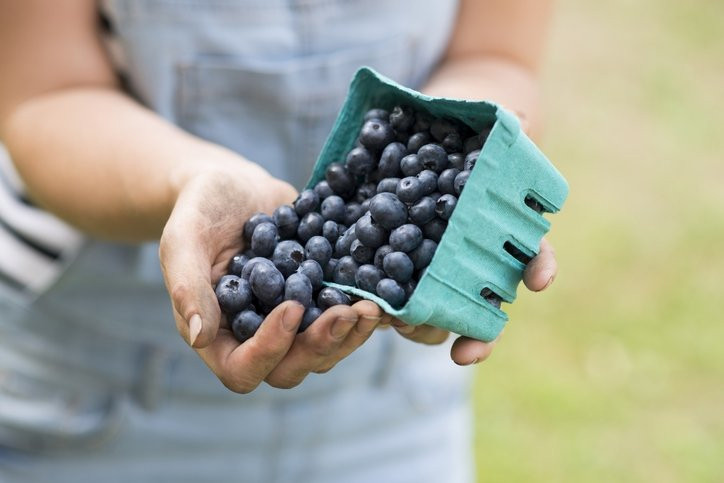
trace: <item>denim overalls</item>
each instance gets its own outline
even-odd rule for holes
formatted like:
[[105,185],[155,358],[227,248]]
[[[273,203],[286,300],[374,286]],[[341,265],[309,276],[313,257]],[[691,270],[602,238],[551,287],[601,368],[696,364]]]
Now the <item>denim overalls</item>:
[[[138,247],[89,240],[60,280],[30,305],[0,295],[0,481],[128,481],[355,482],[459,482],[472,480],[470,413],[468,403],[469,369],[457,367],[449,360],[449,344],[431,347],[408,342],[392,330],[378,330],[367,343],[325,375],[310,375],[300,387],[283,391],[263,385],[247,396],[227,391],[176,332],[160,272],[155,243]],[[113,29],[111,53],[132,94],[157,113],[194,134],[235,150],[299,188],[303,186],[341,104],[354,71],[366,64],[405,85],[420,88],[443,53],[456,15],[456,1],[428,0],[108,0],[101,5]]]

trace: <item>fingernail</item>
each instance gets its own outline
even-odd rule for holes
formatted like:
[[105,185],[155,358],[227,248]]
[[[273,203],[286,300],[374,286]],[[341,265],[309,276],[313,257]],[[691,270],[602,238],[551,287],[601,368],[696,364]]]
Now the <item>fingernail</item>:
[[550,276],[547,282],[541,290],[545,290],[546,289],[552,284],[555,279],[555,274],[554,274]]
[[415,331],[415,326],[404,324],[399,325],[397,324],[393,324],[394,328],[401,334],[405,335],[409,335]]
[[375,328],[381,321],[383,317],[377,317],[373,316],[363,315],[360,319],[358,325],[358,331],[365,333],[370,332],[375,329]]
[[190,346],[193,347],[202,329],[203,325],[200,315],[194,314],[191,318],[189,322],[189,332]]
[[[300,320],[299,314],[297,312],[300,308],[302,309],[305,307],[301,304],[296,302],[287,307],[282,317],[282,324],[284,329],[290,332],[296,332],[299,324]],[[295,311],[292,307],[296,308]]]
[[357,323],[358,319],[354,318],[350,318],[339,317],[335,321],[331,329],[331,334],[334,338],[339,339],[345,336],[351,330],[353,326]]
[[467,366],[477,364],[479,362],[479,358],[476,358],[471,361],[463,365]]

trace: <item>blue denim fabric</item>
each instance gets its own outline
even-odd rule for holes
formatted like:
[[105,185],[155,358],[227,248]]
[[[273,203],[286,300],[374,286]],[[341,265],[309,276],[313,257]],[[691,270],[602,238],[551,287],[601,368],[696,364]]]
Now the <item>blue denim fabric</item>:
[[[0,481],[69,481],[420,482],[460,482],[472,479],[470,411],[468,405],[469,370],[455,366],[449,359],[449,344],[429,348],[407,341],[391,330],[377,332],[366,344],[325,375],[311,375],[301,386],[284,392],[264,385],[244,397],[227,391],[177,335],[158,265],[157,245],[132,246],[91,241],[59,281],[30,307],[0,297]],[[403,84],[419,88],[442,55],[456,15],[455,1],[311,0],[110,0],[103,3],[124,57],[115,61],[126,76],[131,93],[156,112],[194,134],[229,147],[299,187],[303,186],[339,109],[355,69],[366,64]]]

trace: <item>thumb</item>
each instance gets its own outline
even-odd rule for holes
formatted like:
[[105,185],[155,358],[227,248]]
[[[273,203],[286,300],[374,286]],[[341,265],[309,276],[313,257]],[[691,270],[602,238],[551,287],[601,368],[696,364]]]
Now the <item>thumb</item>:
[[193,236],[176,236],[173,229],[167,229],[161,237],[159,255],[166,286],[170,296],[177,329],[186,342],[194,348],[206,347],[216,338],[221,314],[211,282],[211,264],[200,244],[195,242]]

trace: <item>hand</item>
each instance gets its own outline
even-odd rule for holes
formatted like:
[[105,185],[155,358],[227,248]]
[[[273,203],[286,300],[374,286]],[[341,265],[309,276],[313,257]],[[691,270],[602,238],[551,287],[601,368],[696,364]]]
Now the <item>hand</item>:
[[[557,265],[553,248],[544,238],[541,242],[539,254],[529,262],[525,270],[523,278],[524,283],[528,289],[535,292],[542,291],[552,284],[557,272]],[[461,336],[453,343],[451,350],[451,357],[454,362],[460,365],[468,365],[481,362],[488,358],[500,337],[490,342],[484,342],[467,337]],[[443,342],[447,339],[449,332],[439,328],[428,325],[413,326],[395,319],[390,324],[403,336],[414,341],[427,344],[438,344]]]
[[302,334],[296,333],[305,309],[294,301],[280,304],[268,316],[253,338],[240,345],[234,337],[219,308],[214,291],[214,283],[225,273],[227,262],[242,249],[241,233],[244,222],[256,211],[272,213],[275,208],[294,199],[297,192],[289,185],[273,178],[258,166],[235,160],[219,169],[211,169],[188,177],[189,181],[182,183],[175,205],[162,234],[160,246],[160,258],[167,288],[171,296],[177,330],[227,388],[238,393],[251,393],[263,380],[274,387],[289,388],[296,386],[311,372],[326,372],[361,345],[371,334],[382,319],[383,313],[373,302],[362,301],[350,306],[336,306],[327,310]]

